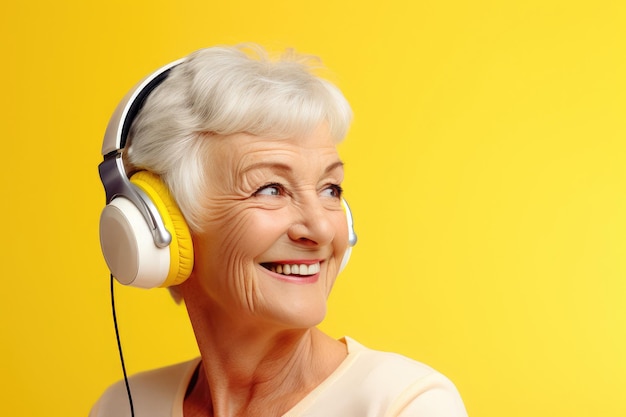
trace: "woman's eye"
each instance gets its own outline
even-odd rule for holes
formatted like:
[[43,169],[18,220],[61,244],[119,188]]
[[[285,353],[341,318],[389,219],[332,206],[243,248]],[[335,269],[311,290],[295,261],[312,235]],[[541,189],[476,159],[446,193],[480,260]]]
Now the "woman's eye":
[[283,187],[279,184],[268,184],[259,188],[254,194],[256,196],[279,196],[283,194]]
[[323,190],[322,193],[323,196],[335,198],[339,198],[341,197],[343,193],[343,189],[340,185],[332,184]]

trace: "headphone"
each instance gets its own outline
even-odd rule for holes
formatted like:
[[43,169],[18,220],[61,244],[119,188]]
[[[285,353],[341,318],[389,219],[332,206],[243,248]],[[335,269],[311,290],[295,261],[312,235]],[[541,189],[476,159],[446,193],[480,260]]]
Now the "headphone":
[[[151,92],[167,78],[172,69],[186,60],[182,59],[162,67],[145,78],[126,94],[115,110],[107,126],[102,147],[103,162],[99,164],[99,174],[106,193],[106,204],[100,216],[100,244],[107,265],[113,276],[122,284],[144,288],[167,287],[179,284],[188,278],[193,268],[193,246],[190,231],[178,206],[159,176],[147,171],[139,171],[129,178],[124,167],[122,156],[132,123]],[[345,268],[357,239],[353,224],[353,218],[346,200],[342,200],[347,219],[349,238],[349,246],[342,260],[339,273]]]

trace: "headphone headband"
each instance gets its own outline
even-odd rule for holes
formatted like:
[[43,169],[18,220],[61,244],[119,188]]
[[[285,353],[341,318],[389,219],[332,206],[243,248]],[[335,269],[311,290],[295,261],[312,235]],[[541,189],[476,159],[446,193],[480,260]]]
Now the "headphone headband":
[[143,106],[150,93],[167,78],[171,69],[186,60],[183,58],[168,64],[160,68],[145,78],[129,91],[116,108],[108,124],[105,134],[101,153],[106,158],[108,155],[121,150],[125,147],[131,124]]

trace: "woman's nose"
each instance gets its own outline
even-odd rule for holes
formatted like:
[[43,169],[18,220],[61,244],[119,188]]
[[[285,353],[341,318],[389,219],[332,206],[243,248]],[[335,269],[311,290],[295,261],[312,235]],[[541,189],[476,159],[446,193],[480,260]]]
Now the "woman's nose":
[[319,200],[319,195],[315,198],[310,198],[294,205],[293,209],[294,217],[293,222],[288,231],[288,235],[292,241],[311,246],[321,246],[330,243],[334,238],[336,231],[334,226],[333,217],[337,213],[325,207]]

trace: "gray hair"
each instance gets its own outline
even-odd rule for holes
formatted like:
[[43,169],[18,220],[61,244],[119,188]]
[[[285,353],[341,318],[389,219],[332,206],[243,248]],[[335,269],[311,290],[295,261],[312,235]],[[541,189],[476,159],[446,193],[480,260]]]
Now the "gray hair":
[[299,55],[290,50],[276,60],[272,60],[264,50],[254,45],[243,45],[235,47],[214,47],[200,50],[192,54],[179,65],[173,68],[166,80],[153,91],[133,123],[129,133],[129,147],[125,156],[129,170],[148,170],[161,176],[173,195],[192,231],[202,231],[202,207],[197,203],[206,187],[205,162],[211,135],[226,135],[241,133],[278,138],[286,138],[308,133],[325,122],[333,139],[338,143],[345,137],[352,118],[352,111],[346,99],[336,86],[314,74],[321,66],[318,58]]

